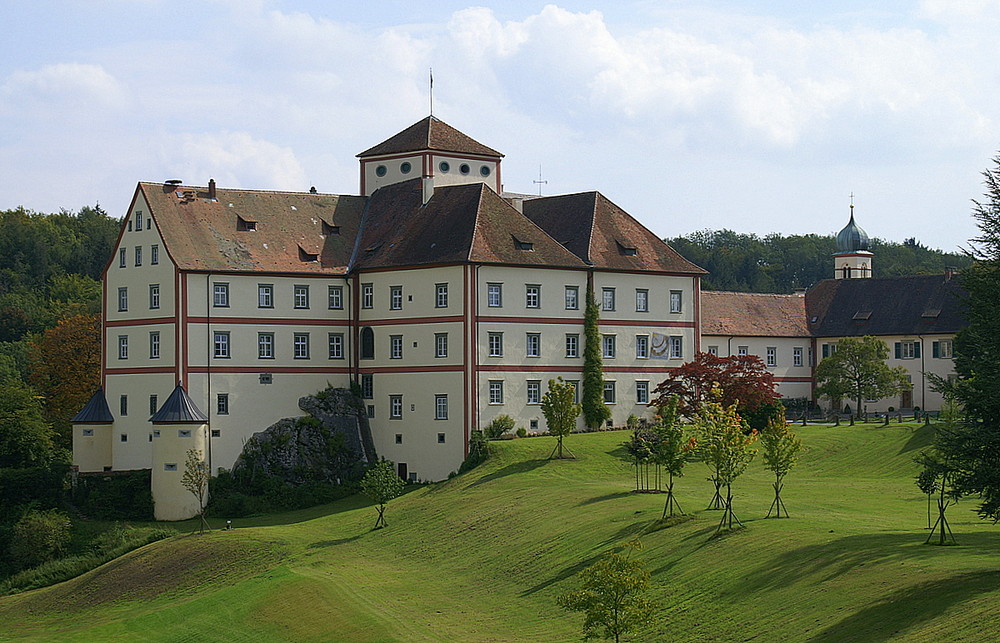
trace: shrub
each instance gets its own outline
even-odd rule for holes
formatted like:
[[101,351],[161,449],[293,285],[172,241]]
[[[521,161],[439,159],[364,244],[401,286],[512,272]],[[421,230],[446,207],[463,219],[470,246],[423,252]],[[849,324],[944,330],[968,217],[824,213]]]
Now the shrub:
[[13,562],[17,567],[24,568],[32,567],[52,559],[64,551],[70,540],[71,534],[71,523],[69,517],[59,510],[52,509],[43,511],[30,510],[14,525],[9,549]]
[[498,415],[485,429],[485,435],[487,439],[494,440],[499,439],[508,432],[514,429],[515,425],[515,420],[508,415]]
[[523,438],[527,436],[527,430],[522,426],[523,427],[518,427],[517,431],[516,429],[516,434],[518,438]]
[[149,520],[153,518],[153,504],[150,483],[151,472],[147,470],[126,472],[116,472],[112,474],[102,474],[80,475],[72,493],[72,502],[83,512],[90,517],[106,520]]
[[488,442],[482,430],[471,431],[469,446],[469,454],[460,466],[458,473],[461,474],[474,468],[486,460],[489,456],[490,451]]

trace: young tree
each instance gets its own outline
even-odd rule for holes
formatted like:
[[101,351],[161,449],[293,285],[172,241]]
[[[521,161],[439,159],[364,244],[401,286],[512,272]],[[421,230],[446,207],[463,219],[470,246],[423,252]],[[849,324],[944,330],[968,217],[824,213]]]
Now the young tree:
[[200,533],[204,533],[206,529],[211,530],[205,518],[205,514],[210,476],[208,465],[201,450],[192,448],[187,451],[184,472],[182,478],[182,486],[192,494],[198,500],[200,525]]
[[675,477],[683,476],[683,468],[693,444],[690,440],[685,440],[683,428],[677,410],[677,398],[671,398],[666,405],[659,409],[657,415],[657,422],[654,429],[659,438],[651,456],[656,464],[664,469],[668,473],[667,494],[662,518],[679,514],[683,515],[683,511],[675,498],[673,490]]
[[889,356],[889,348],[882,340],[869,335],[859,338],[844,338],[838,342],[836,351],[821,361],[816,368],[815,377],[817,385],[815,393],[833,400],[838,400],[848,396],[855,401],[855,412],[859,418],[863,415],[863,400],[868,399],[881,399],[902,391],[910,386],[905,367],[891,368],[885,363]]
[[755,429],[747,435],[745,424],[736,411],[736,405],[725,406],[719,401],[706,401],[696,417],[695,422],[697,433],[697,451],[703,461],[713,468],[716,493],[713,503],[718,504],[722,487],[726,487],[726,496],[722,503],[724,512],[716,531],[717,535],[724,529],[732,529],[734,521],[743,526],[733,512],[731,485],[745,470],[758,451],[751,447],[758,437]]
[[604,402],[604,386],[601,338],[599,327],[599,309],[593,291],[593,284],[588,280],[584,325],[585,340],[584,351],[582,409],[587,427],[598,428],[611,418],[611,411]]
[[771,512],[775,511],[775,517],[780,518],[783,509],[786,517],[790,517],[780,495],[783,488],[783,479],[795,464],[797,460],[797,455],[801,448],[801,442],[787,426],[783,413],[773,415],[764,430],[760,432],[760,439],[763,451],[764,466],[775,474],[775,479],[772,484],[775,495],[766,517],[771,517]]
[[914,460],[923,467],[916,481],[917,485],[928,497],[929,502],[933,494],[937,493],[937,503],[938,515],[936,521],[931,526],[928,513],[928,527],[930,531],[924,544],[930,543],[935,533],[939,535],[938,545],[943,545],[956,542],[945,514],[947,508],[958,501],[962,494],[962,489],[954,484],[957,471],[952,461],[954,453],[961,453],[966,442],[965,431],[967,427],[962,421],[959,407],[953,400],[946,400],[941,409],[940,421],[935,427],[934,441],[931,447],[920,452]]
[[652,461],[656,437],[650,430],[637,428],[633,432],[630,440],[624,443],[625,448],[631,459],[635,470],[635,492],[650,492],[649,477],[649,465]]
[[[564,448],[563,441],[565,436],[569,435],[576,426],[576,422],[581,410],[581,405],[575,402],[575,386],[560,378],[548,381],[548,389],[541,400],[541,408],[546,421],[548,431],[557,438],[557,444],[550,457],[564,458]],[[566,448],[565,450],[572,458],[572,454]]]
[[579,573],[582,589],[558,596],[556,604],[569,611],[583,612],[585,616],[583,631],[585,640],[596,638],[613,639],[616,643],[620,642],[620,637],[646,625],[652,621],[655,606],[644,597],[649,585],[649,573],[642,562],[630,558],[633,551],[641,548],[641,543],[634,541],[627,544],[628,551],[625,555],[615,552]]
[[697,353],[692,361],[672,370],[665,380],[658,385],[654,391],[656,396],[652,403],[658,407],[666,405],[672,397],[677,397],[679,414],[689,417],[694,417],[713,390],[721,390],[720,402],[725,406],[736,404],[740,415],[745,418],[757,412],[758,408],[775,403],[780,397],[775,390],[774,376],[767,369],[759,357],[752,355],[740,355],[722,358],[706,353]]
[[376,522],[373,528],[375,530],[389,526],[384,516],[387,503],[401,495],[406,484],[397,474],[392,462],[385,460],[381,460],[366,472],[361,482],[361,492],[378,505],[377,509],[378,513]]

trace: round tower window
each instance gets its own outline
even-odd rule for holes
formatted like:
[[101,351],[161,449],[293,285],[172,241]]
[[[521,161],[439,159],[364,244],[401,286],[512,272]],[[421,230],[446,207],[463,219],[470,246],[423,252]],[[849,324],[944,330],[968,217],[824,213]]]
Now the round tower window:
[[459,169],[461,174],[466,175],[470,173],[470,166],[467,164],[461,164]]
[[489,166],[484,165],[480,167],[480,172],[483,177],[487,177],[490,175],[491,171]]
[[387,172],[387,168],[383,165],[379,165],[378,167],[377,165],[375,172],[377,177],[383,177],[385,176]]
[[411,163],[407,162],[403,162],[400,166],[400,170],[402,174],[407,174],[410,172],[412,168]]
[[450,171],[450,165],[447,161],[443,161],[439,163],[439,168],[442,173],[446,173]]

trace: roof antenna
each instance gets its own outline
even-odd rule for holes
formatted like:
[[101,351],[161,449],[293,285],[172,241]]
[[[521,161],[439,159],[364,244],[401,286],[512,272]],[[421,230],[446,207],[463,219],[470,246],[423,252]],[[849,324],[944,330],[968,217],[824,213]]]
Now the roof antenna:
[[430,116],[433,116],[433,73],[432,68],[429,67],[429,85],[430,107]]
[[542,196],[542,185],[549,182],[546,180],[542,180],[542,167],[540,163],[539,168],[539,176],[538,180],[534,180],[533,183],[538,184],[538,197]]

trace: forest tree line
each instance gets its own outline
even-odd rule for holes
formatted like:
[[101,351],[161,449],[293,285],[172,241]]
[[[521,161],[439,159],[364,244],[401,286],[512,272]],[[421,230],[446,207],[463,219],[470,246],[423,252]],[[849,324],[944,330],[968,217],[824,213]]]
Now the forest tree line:
[[[726,230],[704,230],[664,240],[688,260],[710,272],[702,280],[702,289],[709,290],[790,294],[796,290],[808,288],[824,279],[833,278],[833,254],[837,249],[835,236],[769,234],[763,237]],[[963,268],[971,263],[971,258],[965,253],[948,253],[927,247],[912,237],[900,243],[875,238],[870,241],[873,254],[873,277],[889,277],[944,273],[948,267]]]

